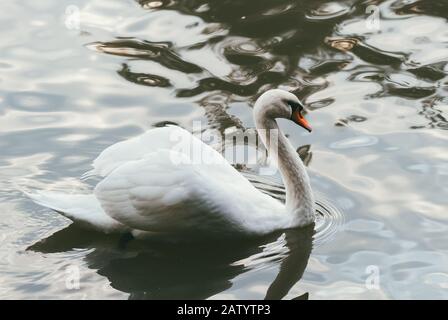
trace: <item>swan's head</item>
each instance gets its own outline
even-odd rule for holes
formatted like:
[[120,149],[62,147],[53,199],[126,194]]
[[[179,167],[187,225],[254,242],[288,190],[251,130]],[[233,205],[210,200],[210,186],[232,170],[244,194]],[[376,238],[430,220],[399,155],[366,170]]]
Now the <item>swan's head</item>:
[[257,100],[254,107],[254,116],[257,122],[262,119],[270,119],[274,120],[278,118],[283,118],[291,120],[311,133],[311,128],[307,121],[303,116],[304,109],[303,105],[295,95],[289,92],[279,89],[271,89],[262,94]]

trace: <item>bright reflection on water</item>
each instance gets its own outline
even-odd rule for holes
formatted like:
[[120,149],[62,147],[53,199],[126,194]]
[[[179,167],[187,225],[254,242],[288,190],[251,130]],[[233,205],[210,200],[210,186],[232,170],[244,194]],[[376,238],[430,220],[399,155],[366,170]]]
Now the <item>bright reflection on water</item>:
[[[448,298],[448,210],[447,91],[448,53],[447,2],[442,0],[340,1],[243,0],[225,1],[194,0],[146,1],[75,1],[44,1],[3,2],[1,14],[0,71],[0,298],[274,298],[297,299],[352,298]],[[79,229],[57,214],[30,202],[17,189],[17,185],[74,189],[84,187],[76,178],[89,169],[91,160],[107,146],[155,126],[174,123],[190,129],[194,120],[201,120],[207,130],[222,132],[228,127],[253,128],[251,108],[257,95],[272,86],[293,90],[307,105],[314,130],[311,136],[287,122],[280,123],[308,166],[315,192],[322,195],[315,236],[311,228],[290,231],[251,241],[198,244],[194,246],[174,240],[167,242],[156,238],[147,243],[131,242],[124,247],[118,237],[107,237]],[[282,199],[283,192],[277,178],[265,180],[241,168],[256,186]],[[79,269],[80,289],[67,289],[67,270]],[[381,14],[378,30],[365,11],[370,4]],[[371,270],[379,270],[379,287],[366,286]]]

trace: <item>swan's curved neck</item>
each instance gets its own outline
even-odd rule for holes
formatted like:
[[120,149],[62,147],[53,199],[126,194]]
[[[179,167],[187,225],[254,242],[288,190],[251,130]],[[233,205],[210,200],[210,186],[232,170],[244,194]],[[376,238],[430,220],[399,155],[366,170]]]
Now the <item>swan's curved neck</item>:
[[304,225],[309,223],[314,220],[314,200],[309,181],[309,178],[304,165],[297,153],[289,141],[279,128],[277,122],[273,119],[260,118],[262,119],[256,119],[256,126],[260,137],[268,151],[269,157],[277,166],[282,176],[286,191],[286,209],[290,212],[298,219],[297,225]]

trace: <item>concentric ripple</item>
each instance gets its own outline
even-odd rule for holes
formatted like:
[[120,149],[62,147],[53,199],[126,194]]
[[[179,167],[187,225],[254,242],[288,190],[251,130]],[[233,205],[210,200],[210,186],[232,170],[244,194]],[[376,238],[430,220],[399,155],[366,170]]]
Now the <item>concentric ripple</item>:
[[314,247],[319,246],[327,242],[332,239],[337,232],[343,227],[344,223],[344,217],[343,212],[336,207],[327,197],[320,193],[315,193],[316,201],[316,215],[315,226]]
[[[312,246],[317,247],[331,240],[337,232],[341,229],[344,224],[344,216],[342,211],[329,199],[322,193],[314,191],[316,208],[315,223],[315,233]],[[285,201],[285,189],[283,185],[266,178],[247,172],[243,172],[243,175],[259,190],[283,202]]]

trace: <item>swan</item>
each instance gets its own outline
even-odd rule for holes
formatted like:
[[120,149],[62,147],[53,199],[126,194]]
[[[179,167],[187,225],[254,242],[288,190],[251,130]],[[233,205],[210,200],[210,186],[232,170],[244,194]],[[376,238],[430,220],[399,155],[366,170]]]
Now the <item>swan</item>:
[[[303,116],[304,106],[294,94],[280,89],[271,89],[262,94],[257,100],[252,111],[258,134],[282,177],[286,191],[286,200],[285,204],[256,189],[247,179],[224,159],[221,154],[182,128],[173,125],[149,130],[141,135],[115,144],[105,149],[93,162],[93,168],[89,174],[103,178],[90,194],[71,194],[47,191],[25,192],[35,203],[52,209],[77,223],[106,233],[129,232],[136,237],[150,233],[175,233],[192,232],[196,234],[223,235],[263,235],[279,230],[311,225],[314,221],[314,199],[307,172],[299,156],[287,138],[280,130],[276,119],[281,118],[289,119],[311,132],[311,127]],[[201,151],[203,161],[193,161],[188,151],[196,148]]]

